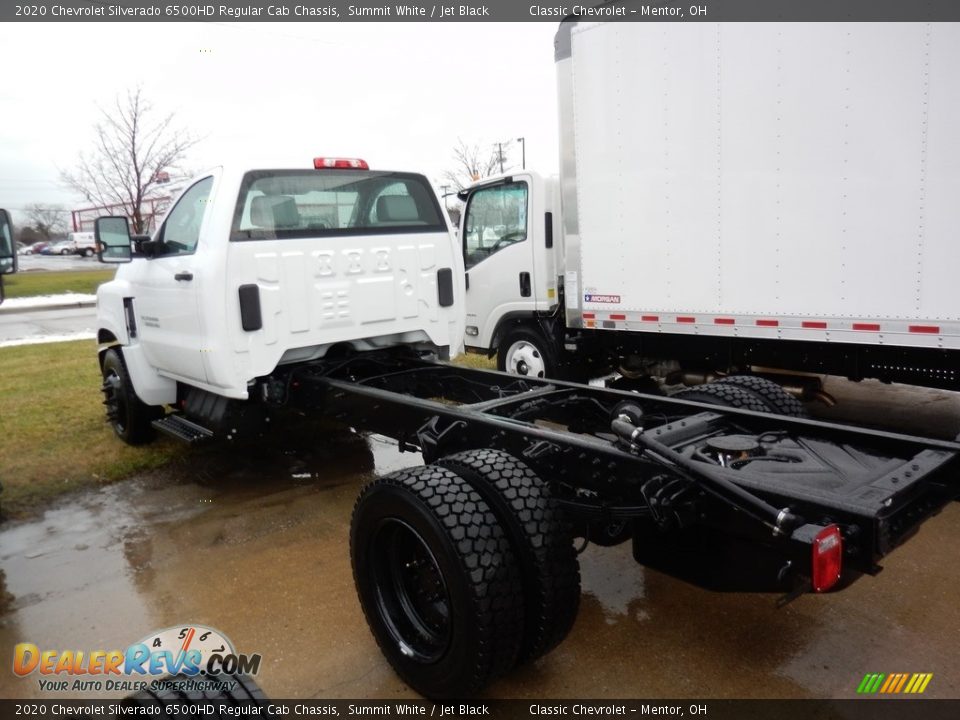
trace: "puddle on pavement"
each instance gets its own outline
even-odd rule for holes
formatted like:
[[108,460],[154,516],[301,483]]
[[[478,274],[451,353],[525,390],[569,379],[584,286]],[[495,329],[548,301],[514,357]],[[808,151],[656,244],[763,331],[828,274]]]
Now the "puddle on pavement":
[[[399,453],[395,443],[381,436],[364,436],[347,429],[287,429],[263,443],[191,450],[184,461],[131,480],[65,497],[36,520],[7,525],[0,530],[0,647],[8,661],[17,642],[32,642],[42,649],[107,650],[124,648],[155,629],[186,622],[205,622],[219,628],[224,622],[221,604],[233,607],[229,614],[252,619],[269,607],[268,601],[248,606],[249,595],[233,594],[239,575],[253,573],[247,550],[268,550],[302,540],[308,549],[311,536],[335,534],[336,553],[347,556],[347,532],[353,501],[363,480],[422,462],[419,455]],[[39,697],[38,672],[25,679],[0,672],[0,697]],[[289,574],[298,573],[305,557],[296,553],[270,561]],[[235,630],[231,637],[242,650],[246,645]],[[285,589],[273,585],[269,590],[282,593]]]

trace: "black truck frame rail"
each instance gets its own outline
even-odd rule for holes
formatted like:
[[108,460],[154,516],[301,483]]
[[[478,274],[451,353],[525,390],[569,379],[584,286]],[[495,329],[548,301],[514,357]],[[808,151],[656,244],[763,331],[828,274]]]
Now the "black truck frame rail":
[[629,523],[633,525],[634,553],[640,559],[644,545],[657,536],[707,531],[740,541],[772,558],[769,568],[777,588],[801,591],[810,587],[811,547],[826,527],[838,526],[843,538],[843,565],[847,577],[879,571],[878,561],[960,493],[957,472],[958,443],[711,405],[678,399],[461,367],[416,357],[411,353],[380,352],[320,361],[283,370],[264,382],[263,396],[308,411],[319,410],[354,427],[396,438],[402,450],[421,451],[426,463],[465,449],[497,448],[523,460],[539,474],[575,523]]

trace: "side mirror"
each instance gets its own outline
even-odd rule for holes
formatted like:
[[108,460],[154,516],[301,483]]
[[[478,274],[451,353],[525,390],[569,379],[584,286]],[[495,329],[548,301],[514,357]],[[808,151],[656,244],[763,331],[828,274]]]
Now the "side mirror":
[[130,262],[132,258],[131,240],[127,217],[100,217],[95,222],[95,238],[99,262],[114,264]]
[[0,209],[0,304],[5,298],[2,276],[6,274],[11,274],[17,272],[18,268],[18,261],[13,236],[13,228],[9,214],[6,210]]

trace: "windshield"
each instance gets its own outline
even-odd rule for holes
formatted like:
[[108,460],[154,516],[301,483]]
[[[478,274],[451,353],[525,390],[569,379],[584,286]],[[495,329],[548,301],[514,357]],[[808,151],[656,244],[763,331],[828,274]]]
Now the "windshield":
[[324,236],[447,231],[436,197],[425,178],[421,175],[350,170],[267,170],[247,173],[241,186],[231,234],[232,241],[298,238]]

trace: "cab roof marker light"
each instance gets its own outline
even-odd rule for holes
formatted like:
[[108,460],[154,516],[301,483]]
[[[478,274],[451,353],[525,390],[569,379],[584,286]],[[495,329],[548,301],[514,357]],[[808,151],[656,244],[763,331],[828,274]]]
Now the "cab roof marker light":
[[833,587],[839,581],[842,570],[843,541],[839,526],[833,524],[826,527],[818,533],[812,544],[812,584],[815,592],[825,592]]
[[330,168],[339,169],[348,169],[369,170],[368,164],[365,160],[357,158],[329,158],[319,157],[314,159],[314,169],[326,169]]

